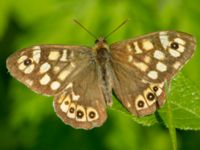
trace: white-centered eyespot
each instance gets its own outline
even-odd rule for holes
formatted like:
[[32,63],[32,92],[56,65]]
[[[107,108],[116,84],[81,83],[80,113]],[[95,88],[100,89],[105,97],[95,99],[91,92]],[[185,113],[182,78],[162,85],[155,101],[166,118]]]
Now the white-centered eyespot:
[[68,111],[67,116],[70,118],[75,118],[76,116],[76,105],[73,103],[71,103],[71,104]]
[[89,121],[93,121],[98,119],[99,118],[99,114],[98,113],[94,108],[90,107],[88,107],[87,110],[87,120]]
[[141,95],[140,94],[137,98],[136,96],[135,103],[136,110],[140,110],[144,109],[148,107],[146,102],[145,101],[144,97]]
[[82,122],[86,121],[87,120],[86,113],[86,112],[83,106],[79,105],[77,105],[76,112],[76,120]]

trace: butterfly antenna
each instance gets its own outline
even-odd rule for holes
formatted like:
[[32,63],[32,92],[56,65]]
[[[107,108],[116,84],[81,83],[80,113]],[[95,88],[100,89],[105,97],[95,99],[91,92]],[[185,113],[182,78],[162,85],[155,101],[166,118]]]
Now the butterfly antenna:
[[125,20],[118,26],[112,31],[108,34],[105,36],[105,40],[106,39],[112,34],[115,32],[125,24],[131,19],[127,19]]
[[97,37],[85,27],[77,20],[75,19],[72,20],[76,23],[81,27],[93,37],[94,37],[96,41]]

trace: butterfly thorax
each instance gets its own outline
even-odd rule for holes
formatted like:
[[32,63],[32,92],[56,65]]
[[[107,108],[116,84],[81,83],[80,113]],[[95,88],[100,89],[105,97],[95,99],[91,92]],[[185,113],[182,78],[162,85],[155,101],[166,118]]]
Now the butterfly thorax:
[[100,80],[102,84],[101,86],[104,96],[105,100],[107,104],[107,105],[111,106],[112,104],[112,78],[111,74],[112,74],[111,60],[111,56],[109,47],[106,42],[104,38],[101,37],[95,41],[96,45],[95,44],[94,50],[96,54],[96,58],[98,69],[98,73]]

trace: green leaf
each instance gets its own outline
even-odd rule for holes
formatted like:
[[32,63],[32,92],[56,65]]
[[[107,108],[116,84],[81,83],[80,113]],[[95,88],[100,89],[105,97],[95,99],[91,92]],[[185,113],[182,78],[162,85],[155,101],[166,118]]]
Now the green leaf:
[[168,98],[169,106],[166,105],[166,103],[162,108],[158,110],[159,117],[160,117],[162,121],[158,121],[158,117],[156,113],[152,115],[139,118],[133,116],[129,113],[123,108],[122,107],[120,103],[115,100],[112,110],[113,109],[120,111],[124,114],[129,115],[135,121],[142,125],[149,126],[159,122],[164,123],[167,127],[169,126],[168,121],[168,106],[171,109],[171,115],[173,116],[172,121],[174,125],[175,128],[187,130],[199,130],[200,128],[200,108],[199,110],[200,102],[200,91],[196,85],[182,73],[179,73],[172,81],[169,94],[168,93]]

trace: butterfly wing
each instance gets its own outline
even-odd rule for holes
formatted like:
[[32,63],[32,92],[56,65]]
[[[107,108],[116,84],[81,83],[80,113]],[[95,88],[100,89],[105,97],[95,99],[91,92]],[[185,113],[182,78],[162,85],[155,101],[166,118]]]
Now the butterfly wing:
[[126,40],[121,42],[115,43],[111,45],[112,61],[114,70],[116,76],[114,80],[115,83],[114,90],[116,94],[123,104],[129,111],[138,116],[142,116],[147,115],[153,113],[156,109],[164,104],[165,100],[165,93],[164,84],[165,82],[169,83],[174,74],[192,57],[196,44],[195,39],[191,35],[184,33],[180,32],[166,31],[157,32],[142,36],[138,38],[134,39]]
[[7,60],[7,67],[12,76],[13,76],[18,80],[23,83],[35,92],[40,93],[47,95],[55,95],[62,91],[70,81],[74,78],[87,67],[92,56],[91,49],[86,47],[74,46],[52,45],[43,45],[41,46],[35,46],[28,48],[23,49],[17,52],[10,56]]
[[102,91],[100,85],[101,85],[100,81],[98,77],[98,73],[97,68],[95,64],[90,64],[85,71],[80,74],[75,80],[69,83],[66,87],[65,91],[55,97],[54,102],[54,107],[56,114],[60,117],[63,122],[70,125],[75,128],[91,129],[91,128],[99,126],[103,124],[107,117],[106,110],[105,111],[106,106]]

